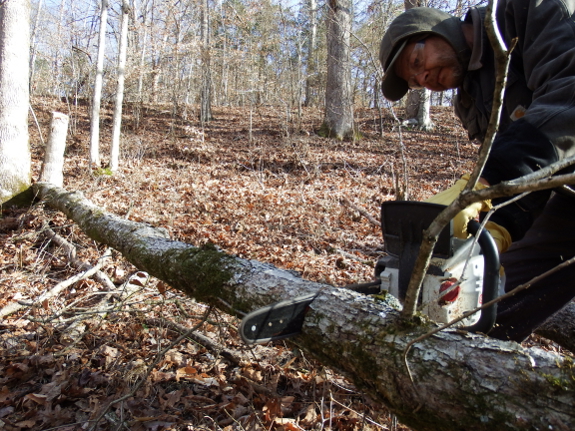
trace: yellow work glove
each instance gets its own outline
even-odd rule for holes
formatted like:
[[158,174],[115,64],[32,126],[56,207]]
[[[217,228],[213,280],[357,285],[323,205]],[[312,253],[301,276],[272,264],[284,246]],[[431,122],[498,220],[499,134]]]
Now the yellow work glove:
[[[485,201],[475,202],[457,214],[453,221],[454,236],[461,239],[466,239],[469,235],[467,231],[467,225],[470,220],[477,219],[481,211],[489,211],[492,207],[490,199]],[[429,198],[425,202],[447,205],[452,203],[466,186],[471,175],[465,174],[462,178],[457,181],[453,186]],[[490,233],[494,239],[500,253],[504,252],[510,245],[512,241],[509,233],[505,228],[493,222],[488,221],[485,227]],[[488,186],[478,182],[473,190],[481,190],[488,187]]]

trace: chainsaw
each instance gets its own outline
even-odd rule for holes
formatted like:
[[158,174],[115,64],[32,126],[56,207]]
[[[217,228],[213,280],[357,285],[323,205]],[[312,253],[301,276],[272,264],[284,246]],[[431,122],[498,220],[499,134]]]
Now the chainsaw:
[[[449,223],[440,234],[435,246],[429,267],[423,281],[418,306],[419,310],[437,323],[447,323],[496,298],[499,292],[500,279],[499,274],[500,264],[496,244],[487,230],[481,230],[478,221],[469,221],[468,231],[472,236],[466,240],[453,237],[453,222]],[[424,231],[446,206],[435,204],[406,201],[384,202],[381,207],[381,226],[383,235],[385,255],[378,260],[375,266],[375,281],[344,287],[366,294],[391,294],[403,303],[423,238]],[[317,294],[310,294],[272,304],[249,313],[242,320],[239,333],[247,344],[260,343],[292,337],[301,332],[307,310]],[[457,325],[466,331],[488,333],[495,323],[496,304],[463,318]]]

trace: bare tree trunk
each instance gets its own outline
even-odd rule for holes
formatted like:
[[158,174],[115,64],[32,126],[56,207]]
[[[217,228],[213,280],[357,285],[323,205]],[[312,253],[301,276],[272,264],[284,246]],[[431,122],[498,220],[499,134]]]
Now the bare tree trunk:
[[406,103],[406,117],[407,119],[404,124],[417,127],[419,129],[426,131],[432,130],[434,126],[430,118],[431,92],[426,89],[420,89],[422,90],[411,91],[408,96]]
[[130,7],[127,0],[122,0],[122,10],[121,31],[119,48],[117,88],[115,106],[113,120],[113,132],[111,149],[110,168],[113,172],[117,171],[119,164],[120,141],[122,117],[122,109],[124,93],[124,85],[127,50],[127,39]]
[[101,5],[99,34],[98,53],[96,69],[96,74],[93,93],[91,116],[90,139],[90,167],[95,168],[100,166],[99,136],[99,126],[101,98],[103,79],[103,74],[106,30],[107,22],[107,17],[109,4],[108,0],[102,0]]
[[36,50],[36,35],[38,27],[40,15],[42,10],[43,0],[39,0],[37,12],[32,30],[30,45],[31,47],[30,66],[29,90],[31,95],[33,94],[34,86],[34,74],[35,70]]
[[69,119],[68,115],[53,111],[50,134],[46,148],[44,160],[40,176],[40,181],[51,183],[59,187],[63,187],[63,176],[64,156]]
[[329,0],[328,21],[328,48],[327,71],[326,100],[326,106],[324,123],[322,127],[323,135],[333,137],[340,140],[354,136],[353,107],[353,100],[351,80],[350,42],[351,28],[351,14],[352,4],[351,0]]
[[571,302],[560,311],[550,318],[540,327],[535,331],[537,334],[556,342],[562,346],[575,353],[575,302]]
[[153,46],[152,53],[152,66],[151,75],[152,81],[151,86],[151,103],[158,103],[159,91],[159,83],[160,77],[162,73],[162,55],[164,48],[166,44],[168,35],[166,33],[162,38],[161,46],[157,47],[155,43],[151,45]]
[[210,29],[209,24],[209,5],[208,0],[203,0],[202,9],[202,46],[201,50],[202,72],[202,84],[200,100],[201,101],[200,116],[200,122],[203,124],[212,120],[211,101],[212,96],[211,93],[211,65],[210,40],[209,33]]
[[456,330],[444,331],[415,344],[407,357],[409,372],[402,359],[408,342],[436,326],[426,321],[402,327],[398,303],[393,297],[375,298],[301,279],[289,271],[281,270],[271,265],[229,256],[212,247],[199,248],[169,239],[166,232],[106,213],[89,202],[81,194],[71,193],[46,183],[36,183],[35,190],[50,206],[63,212],[94,240],[109,245],[122,253],[133,264],[190,296],[235,311],[248,311],[274,301],[312,293],[318,294],[306,316],[302,334],[293,340],[298,346],[351,378],[358,387],[386,406],[405,424],[418,431],[567,430],[575,429],[575,370],[571,361],[560,355],[534,348],[527,349],[514,342],[505,342]]
[[[406,103],[406,124],[414,126],[422,130],[428,131],[434,128],[430,118],[430,91],[426,89],[422,89],[420,90],[409,92]],[[407,10],[416,7],[426,6],[426,0],[404,0],[405,10]]]
[[134,4],[133,17],[134,24],[137,22],[138,17],[142,17],[141,29],[142,27],[142,32],[137,31],[137,38],[140,51],[139,52],[138,77],[136,94],[136,100],[140,105],[144,100],[142,95],[145,73],[146,75],[145,66],[145,61],[148,33],[148,7],[147,3],[138,8],[135,2]]
[[315,102],[315,94],[317,91],[317,77],[316,79],[317,70],[317,0],[308,0],[309,14],[309,34],[307,44],[307,72],[305,92],[305,99],[304,106],[313,106]]
[[28,123],[29,95],[29,60],[30,38],[30,0],[11,0],[0,4],[0,204],[6,202],[29,188],[31,179],[31,157],[29,144]]

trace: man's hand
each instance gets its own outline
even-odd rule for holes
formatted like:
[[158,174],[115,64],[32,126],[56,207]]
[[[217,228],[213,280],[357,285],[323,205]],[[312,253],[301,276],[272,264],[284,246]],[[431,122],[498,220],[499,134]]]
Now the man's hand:
[[[475,202],[463,210],[453,219],[454,236],[461,239],[466,239],[469,235],[467,231],[467,225],[469,221],[473,219],[478,220],[480,211],[489,211],[492,207],[490,200]],[[437,194],[426,200],[426,202],[447,205],[452,203],[466,186],[470,176],[466,174],[451,187]],[[511,236],[505,228],[488,220],[485,227],[490,233],[494,239],[500,253],[504,252],[511,244]],[[488,185],[479,181],[473,190],[481,190],[487,188]]]

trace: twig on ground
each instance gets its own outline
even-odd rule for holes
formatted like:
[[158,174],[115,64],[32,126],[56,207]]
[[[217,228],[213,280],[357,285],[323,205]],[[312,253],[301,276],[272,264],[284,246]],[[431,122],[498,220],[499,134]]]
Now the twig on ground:
[[27,306],[40,307],[45,300],[55,297],[64,290],[79,281],[93,276],[103,266],[104,260],[110,255],[106,254],[99,258],[98,264],[90,269],[74,276],[56,285],[52,289],[36,298],[32,303],[23,305],[19,302],[13,302],[4,307],[0,311],[0,318],[3,318],[16,312]]
[[[76,247],[64,238],[59,235],[50,228],[43,230],[47,238],[63,249],[67,256],[69,261],[73,267],[83,270],[88,270],[92,267],[87,263],[82,261],[77,258]],[[93,277],[95,280],[105,286],[109,290],[114,290],[117,288],[107,275],[101,271],[97,271]]]
[[[134,396],[143,383],[147,380],[149,376],[158,363],[159,363],[166,353],[185,339],[198,334],[193,334],[196,330],[202,326],[212,310],[211,306],[206,312],[202,320],[191,328],[185,328],[185,332],[177,338],[161,351],[156,356],[153,361],[149,365],[145,373],[141,378],[127,394],[108,403],[102,410],[95,420],[90,428],[90,431],[95,431],[100,421],[108,412],[112,406]],[[162,321],[166,319],[157,319]]]
[[[238,366],[242,359],[227,349],[204,335],[197,333],[188,334],[188,338],[189,338],[197,342],[216,354],[221,356]],[[189,329],[170,320],[163,318],[147,318],[145,321],[146,325],[158,327],[166,327],[181,333],[185,333]],[[203,317],[201,321],[206,321],[208,317]]]
[[340,203],[344,206],[346,206],[356,211],[366,218],[370,223],[376,226],[380,226],[380,222],[374,217],[366,211],[363,209],[358,207],[351,202],[347,197],[343,196],[342,198],[341,196]]

